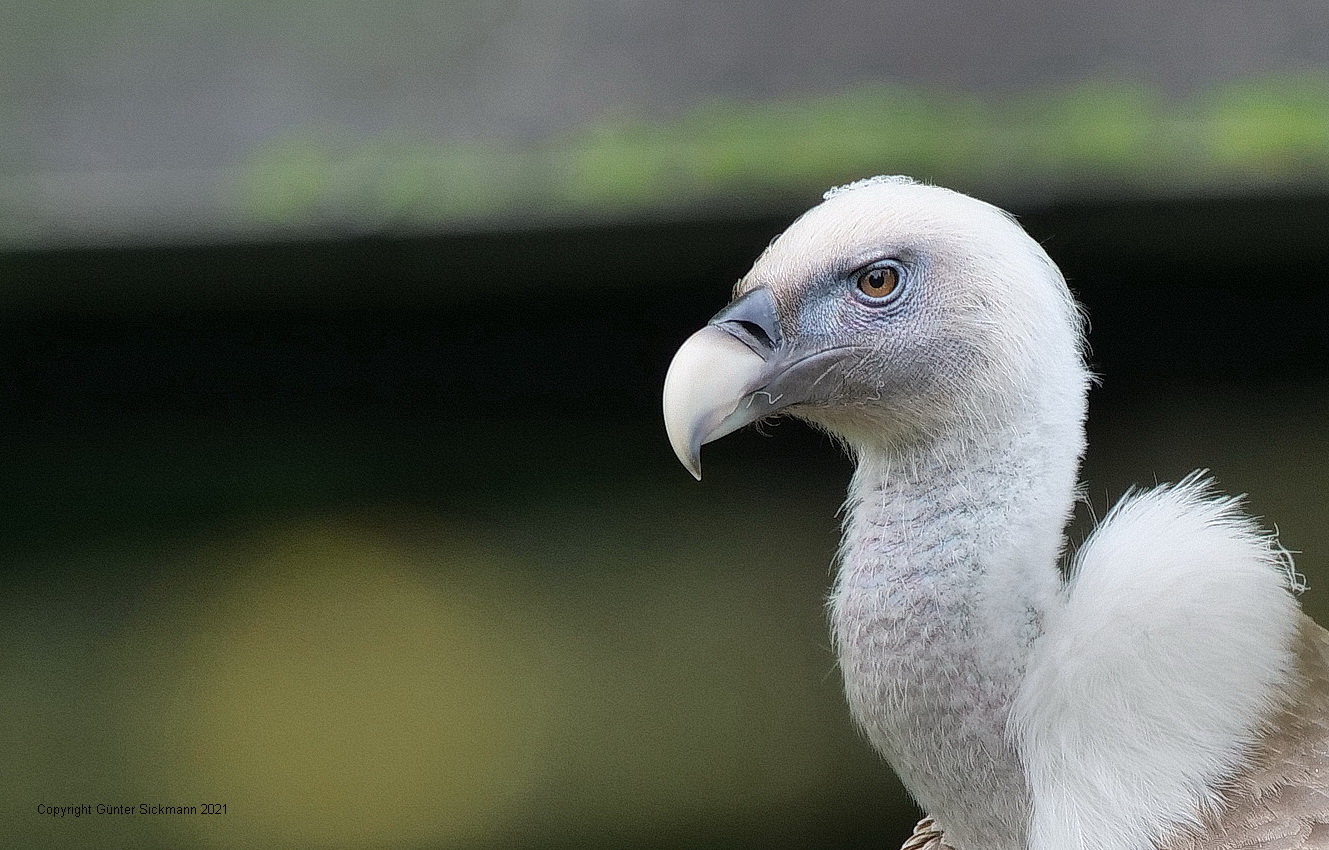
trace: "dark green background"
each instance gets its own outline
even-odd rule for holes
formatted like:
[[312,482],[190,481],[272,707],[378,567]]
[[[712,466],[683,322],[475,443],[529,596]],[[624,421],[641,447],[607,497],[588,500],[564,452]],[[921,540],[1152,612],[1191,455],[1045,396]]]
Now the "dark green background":
[[[0,830],[14,846],[565,847],[883,847],[899,841],[915,813],[847,718],[822,613],[848,464],[823,438],[790,421],[706,447],[704,482],[695,484],[672,457],[657,412],[662,375],[676,345],[725,302],[730,285],[791,214],[779,216],[409,238],[19,252],[0,255],[7,307],[0,315],[0,622],[5,623],[0,710]],[[1174,480],[1202,466],[1279,530],[1310,582],[1306,607],[1324,612],[1328,333],[1325,322],[1328,201],[1304,196],[1051,205],[1025,210],[1024,223],[1062,266],[1092,317],[1092,362],[1104,380],[1092,391],[1087,493],[1099,516],[1129,485]],[[41,817],[36,805],[227,802],[227,816]],[[1083,539],[1090,511],[1082,509],[1071,539]]]

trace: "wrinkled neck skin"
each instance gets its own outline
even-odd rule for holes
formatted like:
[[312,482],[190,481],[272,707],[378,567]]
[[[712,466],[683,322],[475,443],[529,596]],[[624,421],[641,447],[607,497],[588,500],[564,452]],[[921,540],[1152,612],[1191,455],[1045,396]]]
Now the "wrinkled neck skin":
[[941,436],[907,451],[870,445],[853,445],[859,463],[851,484],[838,578],[830,600],[832,624],[851,712],[921,806],[945,829],[948,844],[959,850],[1014,850],[1025,847],[1030,803],[1022,768],[1007,731],[1008,719],[1033,644],[1046,618],[1062,601],[1062,579],[1057,564],[1063,548],[1063,532],[1074,503],[1076,474],[1083,445],[1081,415],[1060,422],[1031,411],[962,438]]

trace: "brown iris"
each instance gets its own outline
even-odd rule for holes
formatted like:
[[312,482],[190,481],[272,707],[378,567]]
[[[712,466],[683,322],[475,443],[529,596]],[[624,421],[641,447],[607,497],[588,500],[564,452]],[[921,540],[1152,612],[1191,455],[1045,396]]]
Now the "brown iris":
[[878,299],[887,297],[894,293],[899,285],[899,273],[897,269],[891,266],[882,266],[865,270],[857,277],[857,287],[865,295]]

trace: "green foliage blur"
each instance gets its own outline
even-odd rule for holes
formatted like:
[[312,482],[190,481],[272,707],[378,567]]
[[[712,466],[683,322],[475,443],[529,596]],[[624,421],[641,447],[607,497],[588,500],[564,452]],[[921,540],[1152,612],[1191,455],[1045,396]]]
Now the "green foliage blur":
[[244,216],[277,227],[316,223],[352,213],[360,221],[426,226],[493,220],[678,213],[699,207],[746,211],[786,198],[806,197],[830,185],[877,173],[902,173],[971,191],[1008,195],[1055,192],[1074,195],[1167,194],[1313,186],[1329,181],[1329,76],[1317,73],[1233,80],[1184,99],[1170,98],[1148,84],[1094,79],[1072,88],[1034,91],[1003,99],[882,83],[855,87],[830,96],[791,97],[755,102],[712,100],[669,118],[622,110],[526,146],[507,141],[446,143],[395,129],[372,135],[323,126],[294,126],[251,152],[234,173],[230,197]]

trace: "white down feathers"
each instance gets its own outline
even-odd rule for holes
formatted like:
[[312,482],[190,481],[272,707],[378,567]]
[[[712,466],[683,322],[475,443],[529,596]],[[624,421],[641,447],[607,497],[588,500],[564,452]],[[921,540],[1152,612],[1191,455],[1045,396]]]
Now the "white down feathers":
[[1240,766],[1294,674],[1291,646],[1300,613],[1292,592],[1301,588],[1287,552],[1239,510],[1238,499],[1215,497],[1209,482],[1193,475],[1181,483],[1127,496],[1108,515],[1079,552],[1064,603],[1036,644],[1013,709],[1012,728],[1033,799],[1030,850],[1146,850],[1177,829],[1194,825],[1207,807],[1217,803],[1217,790]]

